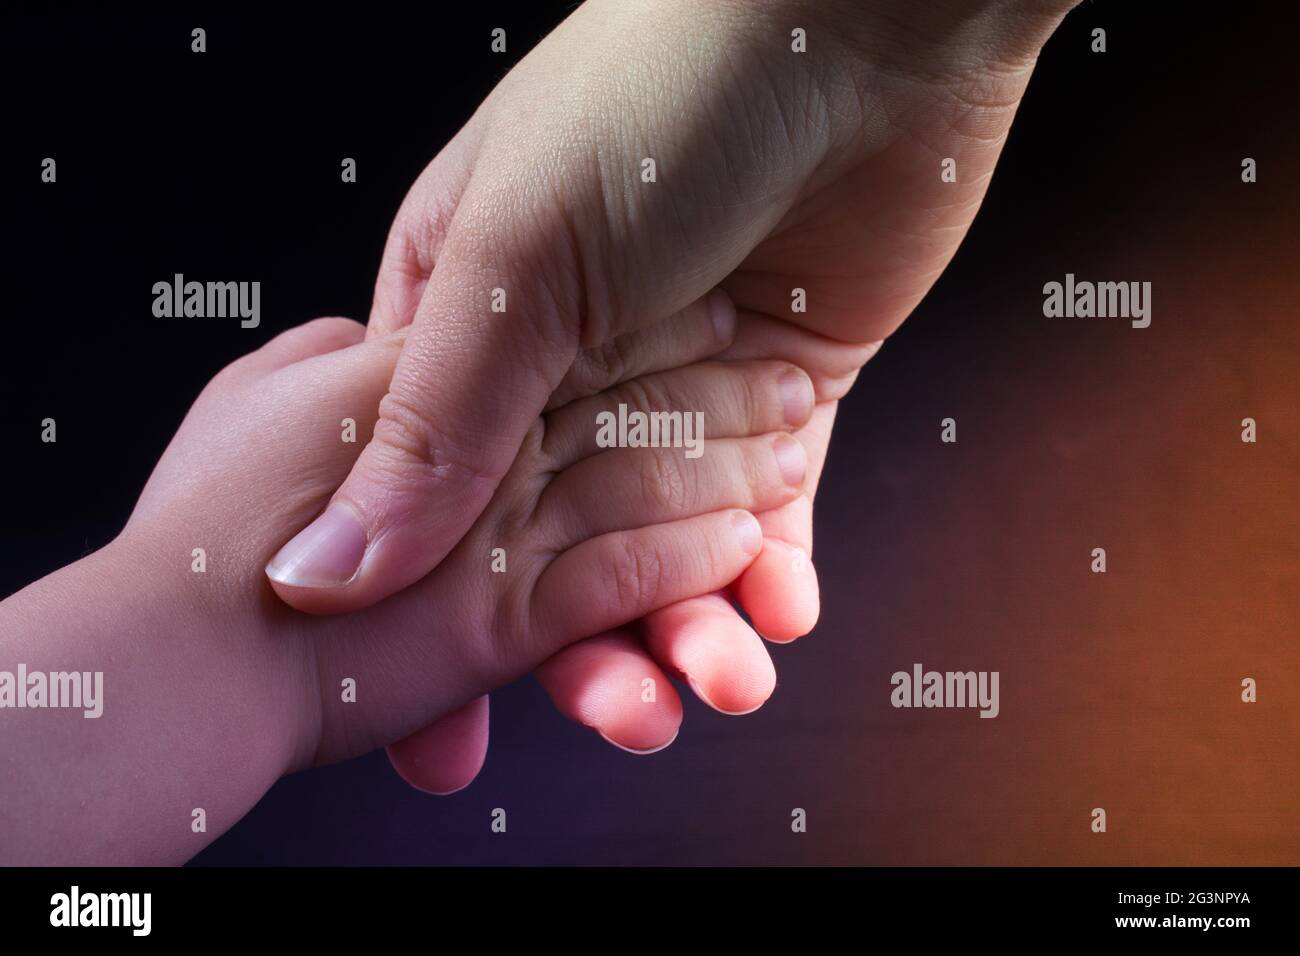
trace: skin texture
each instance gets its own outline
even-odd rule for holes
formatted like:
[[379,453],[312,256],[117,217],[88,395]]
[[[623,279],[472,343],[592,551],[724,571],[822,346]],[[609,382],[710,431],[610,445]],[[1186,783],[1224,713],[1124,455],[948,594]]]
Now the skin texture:
[[[762,639],[786,642],[808,633],[815,624],[819,609],[816,573],[812,564],[811,503],[821,472],[837,403],[855,381],[859,368],[877,351],[878,343],[852,347],[756,314],[741,313],[732,342],[717,358],[740,361],[762,360],[780,354],[807,372],[815,392],[816,406],[806,425],[793,433],[808,451],[809,465],[803,493],[787,504],[756,514],[765,534],[762,553],[731,586],[714,594],[692,598],[646,616],[635,628],[619,629],[599,641],[592,639],[564,648],[535,673],[561,714],[595,731],[618,748],[641,755],[668,747],[680,731],[682,705],[669,677],[684,681],[705,703],[724,714],[748,714],[764,704],[775,688],[775,671]],[[397,772],[416,787],[434,794],[453,793],[469,784],[482,765],[488,742],[488,709],[485,701],[471,712],[456,718],[457,732],[434,726],[388,748]],[[642,681],[648,677],[655,680],[656,700],[648,703],[642,696]],[[635,355],[645,344],[624,353],[636,367],[651,359]],[[751,627],[732,607],[737,599],[758,628]]]
[[[410,326],[412,331],[380,413],[376,437],[336,495],[357,515],[367,547],[359,572],[345,584],[281,595],[305,610],[360,608],[400,589],[436,565],[492,490],[528,422],[583,348],[598,348],[682,308],[717,285],[742,309],[860,351],[885,338],[905,319],[947,265],[974,219],[1040,48],[1072,5],[1054,0],[808,0],[656,0],[638,4],[590,0],[513,69],[416,182],[394,221],[369,322],[373,334]],[[762,520],[771,546],[732,589],[769,612],[758,628],[774,639],[791,640],[810,630],[817,617],[816,574],[792,571],[811,550],[811,496]],[[600,654],[571,658],[584,677],[564,675],[565,657],[538,674],[562,711],[596,727],[629,727],[614,689],[631,652],[625,643],[610,658],[610,687],[601,689]],[[718,604],[697,602],[645,625],[645,665],[677,670],[660,631],[718,636],[719,646],[739,647],[747,625]],[[756,673],[746,686],[705,694],[711,702],[734,691],[730,710],[761,705],[765,683]],[[834,410],[819,410],[818,426],[802,437],[813,463],[824,460]],[[634,737],[666,743],[671,721],[663,716]],[[491,289],[510,296],[506,319],[489,311]],[[791,51],[791,29],[806,30],[807,53]],[[957,182],[941,180],[941,160],[956,160]],[[642,159],[655,159],[657,182],[642,181]],[[791,311],[794,288],[806,292],[807,312]]]
[[[808,466],[800,446],[785,430],[802,426],[812,412],[812,383],[794,418],[779,383],[804,374],[785,361],[708,361],[643,376],[552,411],[536,421],[489,507],[435,573],[379,606],[345,617],[312,617],[287,608],[274,596],[261,571],[282,538],[318,511],[355,461],[357,446],[341,441],[340,421],[354,417],[360,437],[368,435],[406,333],[369,338],[358,323],[328,318],[291,330],[220,372],[200,395],[153,473],[124,531],[111,545],[39,581],[0,604],[0,657],[7,669],[103,671],[103,717],[86,721],[79,710],[6,709],[0,728],[0,861],[7,863],[180,863],[236,822],[283,773],[368,752],[449,715],[442,731],[472,733],[482,693],[535,669],[566,645],[727,585],[752,562],[763,541],[750,511],[778,507],[799,495]],[[688,464],[680,448],[599,449],[591,422],[596,411],[627,403],[637,410],[648,399],[706,411],[706,453]],[[680,469],[682,494],[665,495],[660,477]],[[493,548],[506,549],[507,573],[490,571]],[[191,556],[197,546],[206,552],[206,571],[194,573]],[[195,807],[206,811],[206,833],[190,829]],[[355,703],[343,700],[346,680],[355,680]],[[796,450],[783,463],[776,450]]]
[[[365,547],[358,565],[282,596],[306,611],[340,611],[368,605],[419,579],[447,553],[489,499],[531,422],[567,374],[579,351],[662,320],[723,283],[740,308],[785,319],[829,338],[854,344],[879,341],[900,324],[946,265],[973,218],[1038,48],[1055,20],[1005,11],[1010,5],[969,3],[907,20],[895,4],[597,3],[585,4],[514,69],[416,183],[396,218],[380,274],[369,326],[377,334],[410,324],[412,330],[382,404],[374,439],[334,498],[357,523],[351,536]],[[807,23],[816,53],[791,53],[788,22]],[[938,160],[948,154],[960,164],[957,184],[940,181]],[[791,289],[807,290],[808,311],[791,314]],[[644,157],[655,158],[658,179],[648,184],[640,176]],[[506,312],[491,309],[504,293]]]

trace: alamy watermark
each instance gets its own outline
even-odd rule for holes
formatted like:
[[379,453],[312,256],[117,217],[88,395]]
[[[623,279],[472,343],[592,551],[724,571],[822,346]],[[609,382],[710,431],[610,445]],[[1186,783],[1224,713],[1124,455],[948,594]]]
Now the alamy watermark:
[[911,673],[899,671],[891,675],[891,705],[896,708],[980,708],[980,718],[996,718],[1000,712],[999,693],[1000,673],[983,671],[951,672],[924,671],[921,663],[914,663]]
[[596,415],[597,432],[596,441],[599,448],[626,447],[661,447],[684,448],[686,459],[700,458],[703,451],[704,434],[703,412],[655,412],[629,411],[626,404],[620,403],[617,414],[611,411],[602,411]]
[[1133,328],[1148,328],[1151,322],[1151,282],[1106,282],[1076,281],[1073,273],[1067,273],[1064,283],[1052,281],[1043,286],[1043,316],[1048,317],[1116,317],[1129,318]]
[[242,328],[256,328],[260,323],[260,281],[220,282],[185,281],[183,274],[175,274],[172,282],[163,281],[155,282],[152,289],[154,296],[153,311],[154,317],[165,318],[195,317],[202,318],[240,317]]
[[148,936],[151,931],[151,893],[82,893],[78,885],[73,885],[68,893],[55,893],[50,900],[51,907],[50,924],[54,927],[130,927],[134,936]]
[[16,672],[0,671],[0,708],[24,708],[83,709],[83,717],[89,719],[99,718],[103,711],[103,672],[50,672],[34,671],[29,673],[25,664],[19,664]]

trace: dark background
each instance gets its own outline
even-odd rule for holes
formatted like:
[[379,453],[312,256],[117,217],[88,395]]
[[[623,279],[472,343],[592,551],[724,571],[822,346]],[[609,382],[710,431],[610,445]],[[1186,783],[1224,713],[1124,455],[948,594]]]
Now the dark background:
[[[1263,433],[1281,449],[1222,506],[1267,508],[1295,497],[1296,23],[1289,6],[1104,3],[1080,6],[1046,47],[976,225],[950,268],[843,403],[817,508],[823,623],[805,642],[773,649],[781,684],[770,704],[752,717],[724,718],[689,699],[681,738],[653,758],[626,756],[556,715],[531,679],[493,695],[493,744],[481,779],[461,794],[438,800],[406,787],[380,754],[283,780],[246,819],[196,858],[201,863],[1100,862],[1059,821],[1097,804],[1092,794],[1060,796],[1099,771],[1083,756],[1070,766],[1044,767],[1077,722],[1031,744],[1061,714],[1018,725],[1005,683],[1002,720],[921,724],[888,708],[881,674],[973,646],[1034,651],[1015,642],[1083,620],[1102,598],[1043,595],[1094,538],[1078,533],[1108,475],[1151,473],[1151,446],[1124,429],[1142,389],[1163,381],[1179,430],[1207,421],[1184,403],[1203,399],[1234,442],[1240,418],[1263,406],[1279,411]],[[5,437],[2,593],[6,594],[112,540],[192,399],[216,370],[283,330],[320,314],[365,318],[387,228],[408,186],[505,71],[573,5],[481,3],[453,17],[440,6],[267,12],[5,14],[5,319],[0,381]],[[1260,823],[1218,844],[1187,844],[1197,820],[1155,827],[1110,862],[1297,862],[1294,828],[1275,829],[1298,790],[1269,776],[1266,765],[1294,754],[1294,718],[1261,732],[1280,750],[1259,753],[1262,777],[1233,815]],[[1121,322],[1043,320],[1041,284],[1068,271],[1119,280],[1157,279],[1153,328],[1139,333]],[[262,325],[153,319],[151,285],[176,273],[262,281]],[[1223,518],[1244,580],[1293,580],[1295,551]],[[1294,660],[1269,656],[1294,629],[1294,600],[1266,588],[1265,603],[1225,614],[1259,621],[1258,654],[1294,679]],[[1138,611],[1180,596],[1131,593],[1113,599],[1138,617],[1110,630],[1140,648],[1147,624]],[[1003,551],[982,547],[990,516],[1047,545]],[[937,422],[955,414],[969,459],[941,462]],[[1004,746],[970,765],[971,735],[998,723]],[[1112,537],[1164,493],[1122,495],[1133,510],[1110,513]],[[1177,529],[1153,526],[1133,539],[1181,554]],[[1259,534],[1290,534],[1295,514],[1261,515]],[[1073,465],[1054,479],[1043,471],[1062,440]],[[789,833],[789,808],[809,808],[809,834]],[[489,833],[491,808],[509,808],[509,836]],[[1221,454],[1192,438],[1180,466]],[[1157,478],[1171,495],[1196,483],[1178,471]],[[507,28],[510,53],[489,53],[489,30]],[[1261,183],[1240,183],[1240,159],[1258,159]],[[43,156],[58,159],[57,187],[38,180]],[[39,443],[43,417],[58,419],[58,445]],[[1094,442],[1066,424],[1112,422]],[[1123,700],[1112,684],[1088,688],[1089,701]],[[1108,53],[1088,51],[1093,26],[1108,29]],[[339,182],[342,157],[358,159],[358,183]],[[207,29],[208,53],[190,53],[191,27]],[[1122,766],[1116,773],[1140,791],[1151,787]],[[980,573],[944,583],[950,566]],[[1116,728],[1134,725],[1133,713],[1112,712]],[[1080,748],[1123,746],[1112,735]],[[1243,769],[1208,764],[1209,778]],[[1170,691],[1176,710],[1196,699]],[[1199,806],[1226,808],[1213,792]],[[1006,785],[987,783],[990,762]],[[1222,388],[1213,371],[1236,370]]]

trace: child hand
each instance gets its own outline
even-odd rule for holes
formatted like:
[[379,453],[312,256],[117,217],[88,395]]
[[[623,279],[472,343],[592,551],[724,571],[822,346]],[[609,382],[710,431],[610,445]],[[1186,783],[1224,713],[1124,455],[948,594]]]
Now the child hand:
[[[825,456],[838,400],[850,389],[860,368],[878,351],[879,342],[864,346],[835,341],[782,321],[742,311],[732,343],[715,357],[722,360],[780,359],[806,370],[815,390],[816,407],[807,424],[794,433],[809,453],[809,471],[803,494],[783,506],[757,515],[764,530],[764,547],[758,559],[727,590],[683,601],[648,615],[636,630],[620,629],[567,646],[538,669],[535,674],[560,711],[622,749],[639,754],[655,753],[676,740],[682,720],[682,705],[668,675],[684,680],[702,701],[723,714],[747,714],[761,707],[775,688],[775,669],[760,637],[731,604],[737,601],[766,639],[785,643],[810,632],[820,612],[817,579],[812,563],[812,502]],[[387,748],[395,768],[412,785],[438,795],[467,787],[483,764],[488,740],[488,706],[485,698]],[[647,677],[657,690],[652,701],[643,692]]]
[[[806,465],[802,449],[788,435],[778,383],[788,362],[704,363],[660,374],[549,413],[535,425],[487,511],[435,573],[380,605],[346,617],[313,618],[283,607],[262,574],[279,543],[322,509],[372,429],[403,335],[363,340],[363,328],[346,320],[320,320],[291,331],[222,371],[200,396],[156,469],[123,533],[107,548],[34,584],[0,606],[2,659],[36,669],[103,672],[103,717],[85,722],[78,711],[27,709],[8,713],[2,734],[42,760],[25,763],[0,786],[0,853],[7,861],[144,863],[184,860],[238,819],[283,772],[356,755],[399,738],[535,667],[565,645],[674,603],[724,587],[748,566],[761,546],[761,532],[748,511],[777,508],[800,494]],[[634,411],[703,411],[706,425],[704,454],[687,460],[681,448],[598,448],[594,417],[623,401]],[[345,441],[348,419],[355,422],[356,443]]]

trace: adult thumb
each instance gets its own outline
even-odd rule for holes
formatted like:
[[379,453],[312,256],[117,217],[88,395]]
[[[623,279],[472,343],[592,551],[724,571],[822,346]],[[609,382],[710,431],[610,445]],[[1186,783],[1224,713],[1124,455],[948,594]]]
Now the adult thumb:
[[[380,404],[373,436],[323,513],[281,548],[265,569],[277,593],[290,605],[311,613],[337,613],[369,606],[422,578],[444,558],[478,518],[511,465],[529,429],[580,349],[579,303],[548,281],[557,265],[523,242],[488,249],[452,233],[426,287],[388,390]],[[498,236],[521,235],[515,224],[501,224]]]

